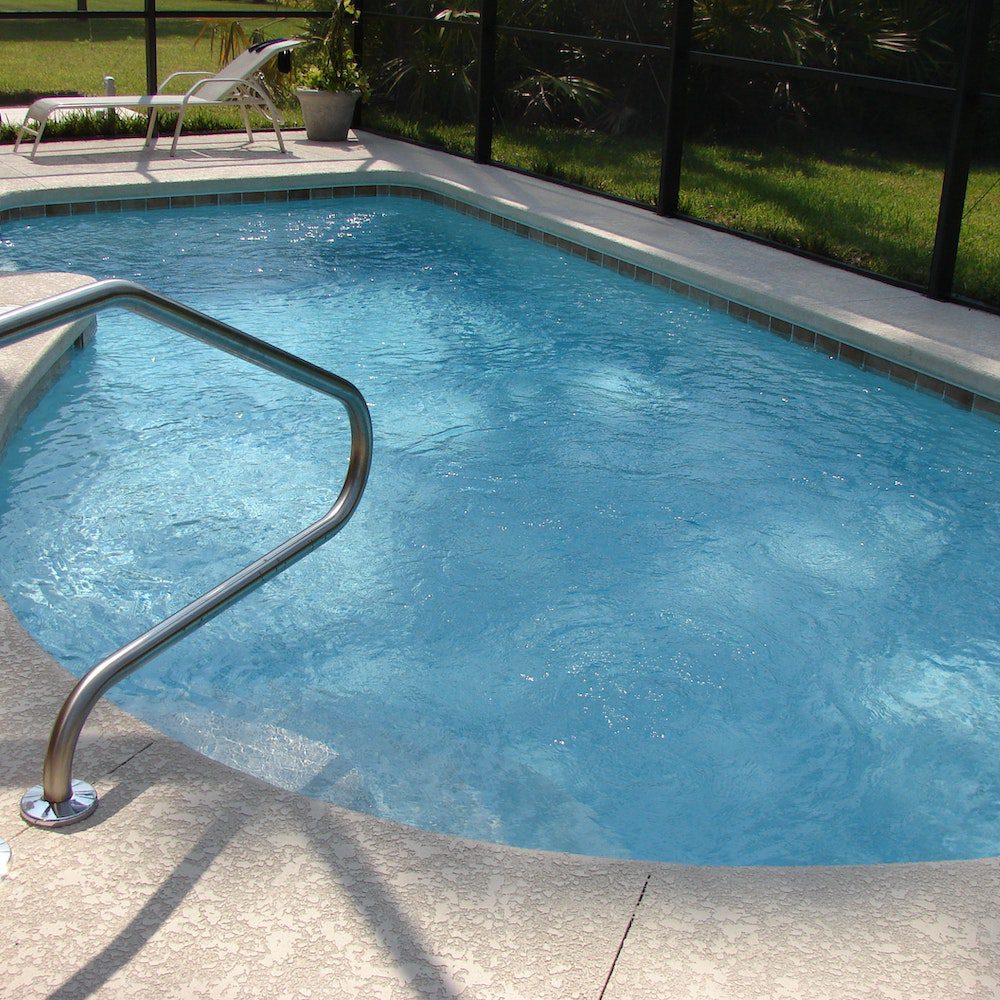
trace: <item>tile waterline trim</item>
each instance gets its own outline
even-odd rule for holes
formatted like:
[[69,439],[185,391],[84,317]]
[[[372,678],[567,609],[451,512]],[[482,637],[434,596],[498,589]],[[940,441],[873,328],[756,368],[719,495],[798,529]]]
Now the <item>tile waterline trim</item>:
[[872,372],[955,405],[1000,421],[1000,401],[842,341],[664,274],[482,208],[456,198],[410,184],[379,184],[375,185],[344,185],[132,198],[111,199],[23,206],[0,210],[0,223],[41,218],[127,211],[149,211],[223,205],[245,205],[333,199],[345,197],[406,197],[434,203],[583,259],[637,281],[665,289],[728,314],[739,321],[761,327],[778,336],[827,355],[832,358]]

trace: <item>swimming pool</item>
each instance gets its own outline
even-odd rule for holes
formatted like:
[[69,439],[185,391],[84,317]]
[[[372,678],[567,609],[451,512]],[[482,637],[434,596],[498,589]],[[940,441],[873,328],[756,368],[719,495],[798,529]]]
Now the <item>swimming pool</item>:
[[[352,378],[371,400],[376,428],[376,462],[365,504],[343,536],[130,680],[124,704],[169,733],[290,786],[421,826],[531,846],[707,863],[808,863],[995,854],[997,778],[990,760],[998,713],[996,575],[989,556],[997,535],[994,425],[861,372],[838,366],[697,306],[428,205],[373,201],[289,210],[150,213],[9,228],[3,254],[9,266],[58,267],[137,278]],[[108,317],[97,347],[82,354],[11,445],[4,461],[3,586],[17,612],[45,646],[78,671],[323,508],[347,447],[335,414],[315,428],[315,401],[197,350],[163,371],[179,339],[154,331],[117,336]],[[110,244],[129,270],[94,259]],[[206,510],[204,482],[220,499]]]

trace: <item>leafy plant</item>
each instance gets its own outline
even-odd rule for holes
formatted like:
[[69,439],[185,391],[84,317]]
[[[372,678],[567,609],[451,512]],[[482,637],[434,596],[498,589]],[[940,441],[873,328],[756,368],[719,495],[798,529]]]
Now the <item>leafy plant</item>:
[[813,0],[697,0],[692,34],[696,47],[710,51],[719,51],[731,55],[784,62],[800,63],[809,49],[822,41],[823,34],[815,18]]
[[[569,75],[557,75],[539,70],[527,76],[513,86],[511,93],[523,107],[522,121],[526,124],[535,124],[555,119],[564,120],[576,114],[589,115],[596,113],[611,96],[610,91],[598,84],[581,76]],[[583,121],[578,118],[575,124],[583,125]]]
[[[479,23],[479,12],[448,7],[438,10],[433,17],[441,25],[417,30],[403,54],[385,61],[377,79],[377,90],[389,98],[397,110],[416,115],[434,113],[446,121],[463,121],[474,116],[477,102],[478,48],[475,30]],[[612,93],[584,75],[579,68],[584,56],[576,47],[563,46],[556,55],[556,62],[544,65],[513,36],[503,32],[498,39],[495,88],[498,113],[533,122],[554,121],[581,125],[600,112]]]
[[367,74],[360,69],[353,48],[353,32],[359,16],[355,0],[333,0],[332,9],[327,12],[315,14],[307,18],[307,46],[304,51],[304,63],[296,77],[298,84],[305,88],[334,91],[360,91],[363,97],[367,97],[370,90]]
[[478,49],[473,32],[449,28],[452,23],[478,26],[479,12],[444,8],[433,16],[442,26],[424,28],[419,32],[416,43],[408,53],[385,61],[379,77],[380,89],[393,98],[401,109],[417,115],[434,108],[447,120],[459,120],[470,117],[475,110]]
[[944,12],[939,5],[922,0],[896,0],[894,4],[877,5],[861,0],[820,0],[817,7],[818,19],[823,31],[825,61],[836,68],[848,71],[869,72],[875,67],[895,64],[908,69],[908,76],[918,79],[932,77],[951,57],[950,47],[935,33],[944,16]]

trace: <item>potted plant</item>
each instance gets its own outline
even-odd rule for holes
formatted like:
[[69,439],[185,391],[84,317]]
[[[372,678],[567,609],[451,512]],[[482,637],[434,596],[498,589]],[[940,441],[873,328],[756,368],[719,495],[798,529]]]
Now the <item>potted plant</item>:
[[296,95],[301,106],[308,140],[333,141],[345,139],[352,120],[357,99],[368,94],[368,80],[357,64],[353,48],[353,29],[359,15],[354,0],[332,0],[332,10],[309,17],[308,47],[305,51],[305,61],[296,78]]

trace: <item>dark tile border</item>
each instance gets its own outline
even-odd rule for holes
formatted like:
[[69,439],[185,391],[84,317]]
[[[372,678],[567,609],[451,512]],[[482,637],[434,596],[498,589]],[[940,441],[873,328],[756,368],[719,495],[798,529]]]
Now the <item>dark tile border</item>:
[[106,212],[158,210],[223,205],[247,205],[356,197],[404,197],[431,202],[580,258],[636,281],[670,290],[693,301],[724,312],[738,321],[762,328],[778,336],[941,399],[1000,421],[1000,402],[986,397],[814,331],[655,271],[445,195],[412,185],[381,184],[316,187],[102,200],[32,206],[0,210],[0,224],[37,218]]

